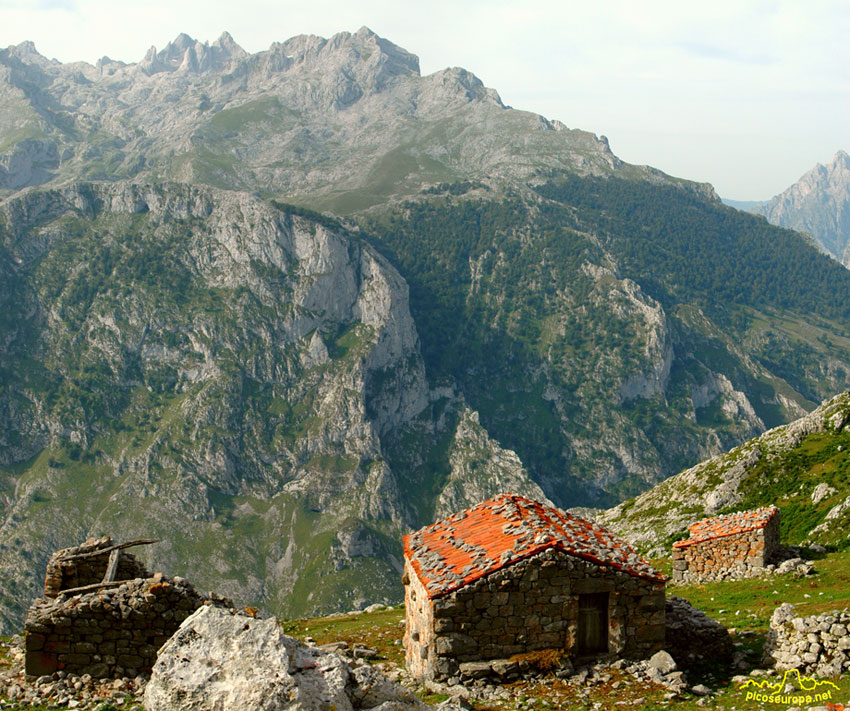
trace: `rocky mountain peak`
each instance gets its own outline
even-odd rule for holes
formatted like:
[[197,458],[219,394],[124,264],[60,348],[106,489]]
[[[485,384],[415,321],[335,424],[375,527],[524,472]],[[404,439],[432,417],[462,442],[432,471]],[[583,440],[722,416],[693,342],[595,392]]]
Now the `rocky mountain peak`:
[[219,50],[227,54],[228,56],[242,58],[248,56],[248,54],[233,38],[227,31],[224,31],[214,43],[210,46],[214,49]]
[[831,161],[832,166],[840,167],[846,169],[850,169],[850,155],[843,150],[838,150],[833,157]]
[[36,65],[41,67],[45,67],[58,63],[54,60],[51,60],[39,53],[34,42],[27,40],[15,45],[9,47],[4,51],[0,53],[0,57],[4,54],[10,58],[16,59],[24,64],[31,65]]
[[827,164],[817,164],[786,190],[765,203],[755,206],[752,211],[764,215],[771,223],[805,232],[811,235],[819,247],[846,266],[850,266],[850,156],[843,150],[838,150]]
[[213,43],[206,42],[202,43],[182,32],[159,52],[152,46],[138,66],[148,75],[166,71],[200,73],[210,71],[223,71],[229,69],[234,61],[239,61],[248,56],[247,52],[235,42],[229,33],[225,32]]
[[392,78],[402,76],[420,76],[418,57],[389,41],[380,37],[367,27],[363,27],[355,33],[340,32],[327,39],[311,35],[299,35],[288,40],[281,46],[286,55],[292,59],[293,64],[308,72],[317,71],[328,77],[337,76],[352,77],[357,84],[368,91],[378,91],[384,88]]

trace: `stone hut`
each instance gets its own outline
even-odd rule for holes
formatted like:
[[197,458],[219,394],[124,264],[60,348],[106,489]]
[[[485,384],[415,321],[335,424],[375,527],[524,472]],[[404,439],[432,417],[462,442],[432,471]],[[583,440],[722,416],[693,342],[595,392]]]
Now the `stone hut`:
[[491,670],[501,674],[513,655],[553,649],[575,658],[614,655],[630,658],[648,657],[663,647],[665,635],[665,577],[643,560],[626,542],[600,526],[547,505],[513,494],[501,494],[404,537],[406,628],[404,639],[408,672],[416,679],[444,680],[461,675],[489,660]]
[[673,582],[692,583],[744,578],[762,574],[766,565],[781,555],[779,524],[780,516],[777,506],[769,506],[754,510],[740,512],[704,519],[689,526],[689,539],[674,542],[672,551]]
[[108,536],[55,552],[48,563],[43,597],[36,600],[29,609],[25,623],[25,670],[28,675],[41,676],[62,670],[69,673],[89,674],[93,677],[131,676],[150,673],[159,648],[176,630],[182,621],[200,606],[210,604],[232,607],[232,602],[214,595],[207,596],[196,592],[190,584],[179,577],[169,578],[160,573],[151,575],[136,558],[124,550],[128,546],[154,541],[141,541],[115,545]]

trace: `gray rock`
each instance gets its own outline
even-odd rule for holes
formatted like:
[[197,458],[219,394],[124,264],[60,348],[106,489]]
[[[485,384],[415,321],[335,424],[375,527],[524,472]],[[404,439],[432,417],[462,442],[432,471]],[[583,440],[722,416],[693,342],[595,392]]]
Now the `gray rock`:
[[653,655],[649,660],[649,669],[657,669],[663,676],[677,670],[677,666],[675,661],[671,655],[665,650],[660,650]]
[[231,711],[317,711],[331,707],[341,711],[356,709],[375,709],[379,711],[421,711],[426,708],[412,693],[385,678],[375,668],[363,666],[353,670],[339,655],[308,646],[283,634],[275,619],[255,620],[208,606],[199,609],[185,620],[177,632],[161,649],[150,681],[145,689],[144,704],[148,711],[227,709]]
[[813,489],[811,496],[811,500],[813,504],[817,504],[836,493],[837,493],[837,489],[825,482],[821,482]]
[[678,668],[687,668],[707,659],[717,659],[731,661],[734,650],[732,640],[727,629],[717,621],[708,617],[703,611],[694,607],[685,599],[675,596],[669,596],[665,603],[665,649],[675,661]]

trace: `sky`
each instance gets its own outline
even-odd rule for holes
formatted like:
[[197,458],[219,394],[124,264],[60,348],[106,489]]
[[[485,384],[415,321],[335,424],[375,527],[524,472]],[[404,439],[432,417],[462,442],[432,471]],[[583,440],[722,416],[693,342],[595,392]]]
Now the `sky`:
[[425,2],[362,0],[244,0],[222,3],[217,0],[0,0],[0,48],[31,39],[43,55],[65,62],[94,62],[104,55],[127,62],[139,61],[151,45],[160,48],[183,31],[201,41],[214,41],[225,29],[248,51],[257,52],[297,34],[329,35],[365,26],[419,56],[423,75],[451,66],[465,67],[498,91],[505,103],[608,137],[613,152],[627,162],[651,165],[675,176],[713,184],[721,196],[739,200],[765,200],[785,189],[817,163],[827,163],[838,149],[850,152],[850,3],[844,0],[715,0],[699,3],[680,0],[601,0],[576,2],[569,0],[429,0]]

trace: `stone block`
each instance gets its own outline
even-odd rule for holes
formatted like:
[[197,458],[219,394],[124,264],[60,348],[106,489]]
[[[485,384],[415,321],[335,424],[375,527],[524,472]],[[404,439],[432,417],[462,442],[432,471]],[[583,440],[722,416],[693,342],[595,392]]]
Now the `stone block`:
[[492,675],[493,671],[489,663],[481,661],[477,661],[475,662],[464,662],[459,665],[459,671],[462,676],[468,677],[474,679],[478,679],[485,678]]

